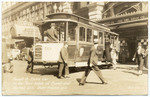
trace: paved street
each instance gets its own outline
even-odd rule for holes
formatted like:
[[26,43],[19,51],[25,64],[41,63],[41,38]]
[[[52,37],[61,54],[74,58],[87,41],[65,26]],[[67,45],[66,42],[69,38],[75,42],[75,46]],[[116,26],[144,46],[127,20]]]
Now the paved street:
[[20,61],[14,61],[14,72],[12,73],[4,73],[3,76],[3,92],[2,90],[3,95],[146,95],[148,92],[148,76],[147,71],[144,67],[144,74],[140,76],[137,76],[136,65],[123,65],[119,64],[117,70],[109,69],[103,69],[102,72],[103,76],[108,80],[108,84],[106,85],[102,85],[100,80],[98,78],[94,73],[93,71],[90,73],[87,79],[87,83],[83,86],[78,85],[81,78],[84,72],[83,70],[76,72],[71,72],[70,74],[70,78],[64,79],[58,79],[57,76],[57,72],[58,72],[57,68],[48,68],[46,69],[42,66],[35,66],[34,68],[34,72],[33,74],[27,73],[25,71],[27,64],[26,62]]

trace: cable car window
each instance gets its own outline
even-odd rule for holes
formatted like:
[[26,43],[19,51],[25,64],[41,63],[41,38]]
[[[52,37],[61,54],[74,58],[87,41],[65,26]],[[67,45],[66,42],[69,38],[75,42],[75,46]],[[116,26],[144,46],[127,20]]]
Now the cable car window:
[[101,32],[99,32],[99,43],[102,44],[103,44],[103,33]]
[[92,29],[87,29],[87,42],[92,42]]
[[58,27],[57,29],[59,33],[59,41],[66,41],[66,23],[64,22],[59,22],[57,23],[56,23]]
[[110,39],[111,43],[112,44],[114,45],[114,36],[111,36],[111,41]]
[[84,27],[80,27],[79,40],[81,41],[85,41],[85,28]]
[[48,23],[43,27],[47,27],[45,28],[46,30],[44,32],[45,37],[48,37],[46,38],[45,38],[47,42],[48,41],[52,41],[50,42],[57,41],[66,41],[66,23],[64,22],[51,22],[53,23]]
[[69,22],[68,25],[68,41],[75,41],[76,31],[77,23]]
[[93,39],[94,43],[98,43],[98,31],[94,30],[94,34]]

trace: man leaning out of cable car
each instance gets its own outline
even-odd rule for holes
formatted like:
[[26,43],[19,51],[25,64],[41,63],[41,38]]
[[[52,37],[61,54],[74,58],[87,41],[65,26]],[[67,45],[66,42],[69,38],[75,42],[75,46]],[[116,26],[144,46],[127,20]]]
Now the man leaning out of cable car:
[[56,27],[55,23],[51,23],[50,27],[52,27],[43,33],[46,35],[47,35],[48,39],[48,41],[55,42],[53,41],[58,41],[58,33],[56,29],[54,28]]

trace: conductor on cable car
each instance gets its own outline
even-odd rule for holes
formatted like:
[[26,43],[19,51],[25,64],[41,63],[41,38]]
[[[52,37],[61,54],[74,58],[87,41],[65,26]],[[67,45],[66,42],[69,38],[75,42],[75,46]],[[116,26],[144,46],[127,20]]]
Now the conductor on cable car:
[[43,33],[46,35],[47,35],[48,39],[48,41],[53,41],[51,42],[58,41],[58,33],[56,29],[54,28],[56,27],[55,23],[51,23],[50,27],[52,27]]

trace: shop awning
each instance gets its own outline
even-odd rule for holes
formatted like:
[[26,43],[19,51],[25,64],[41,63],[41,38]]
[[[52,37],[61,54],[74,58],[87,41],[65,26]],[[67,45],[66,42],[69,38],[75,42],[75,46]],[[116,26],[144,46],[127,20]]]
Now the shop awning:
[[37,37],[41,39],[41,35],[38,27],[34,26],[27,26],[13,25],[15,26],[11,27],[10,31],[12,38],[18,37],[16,38],[21,37]]

